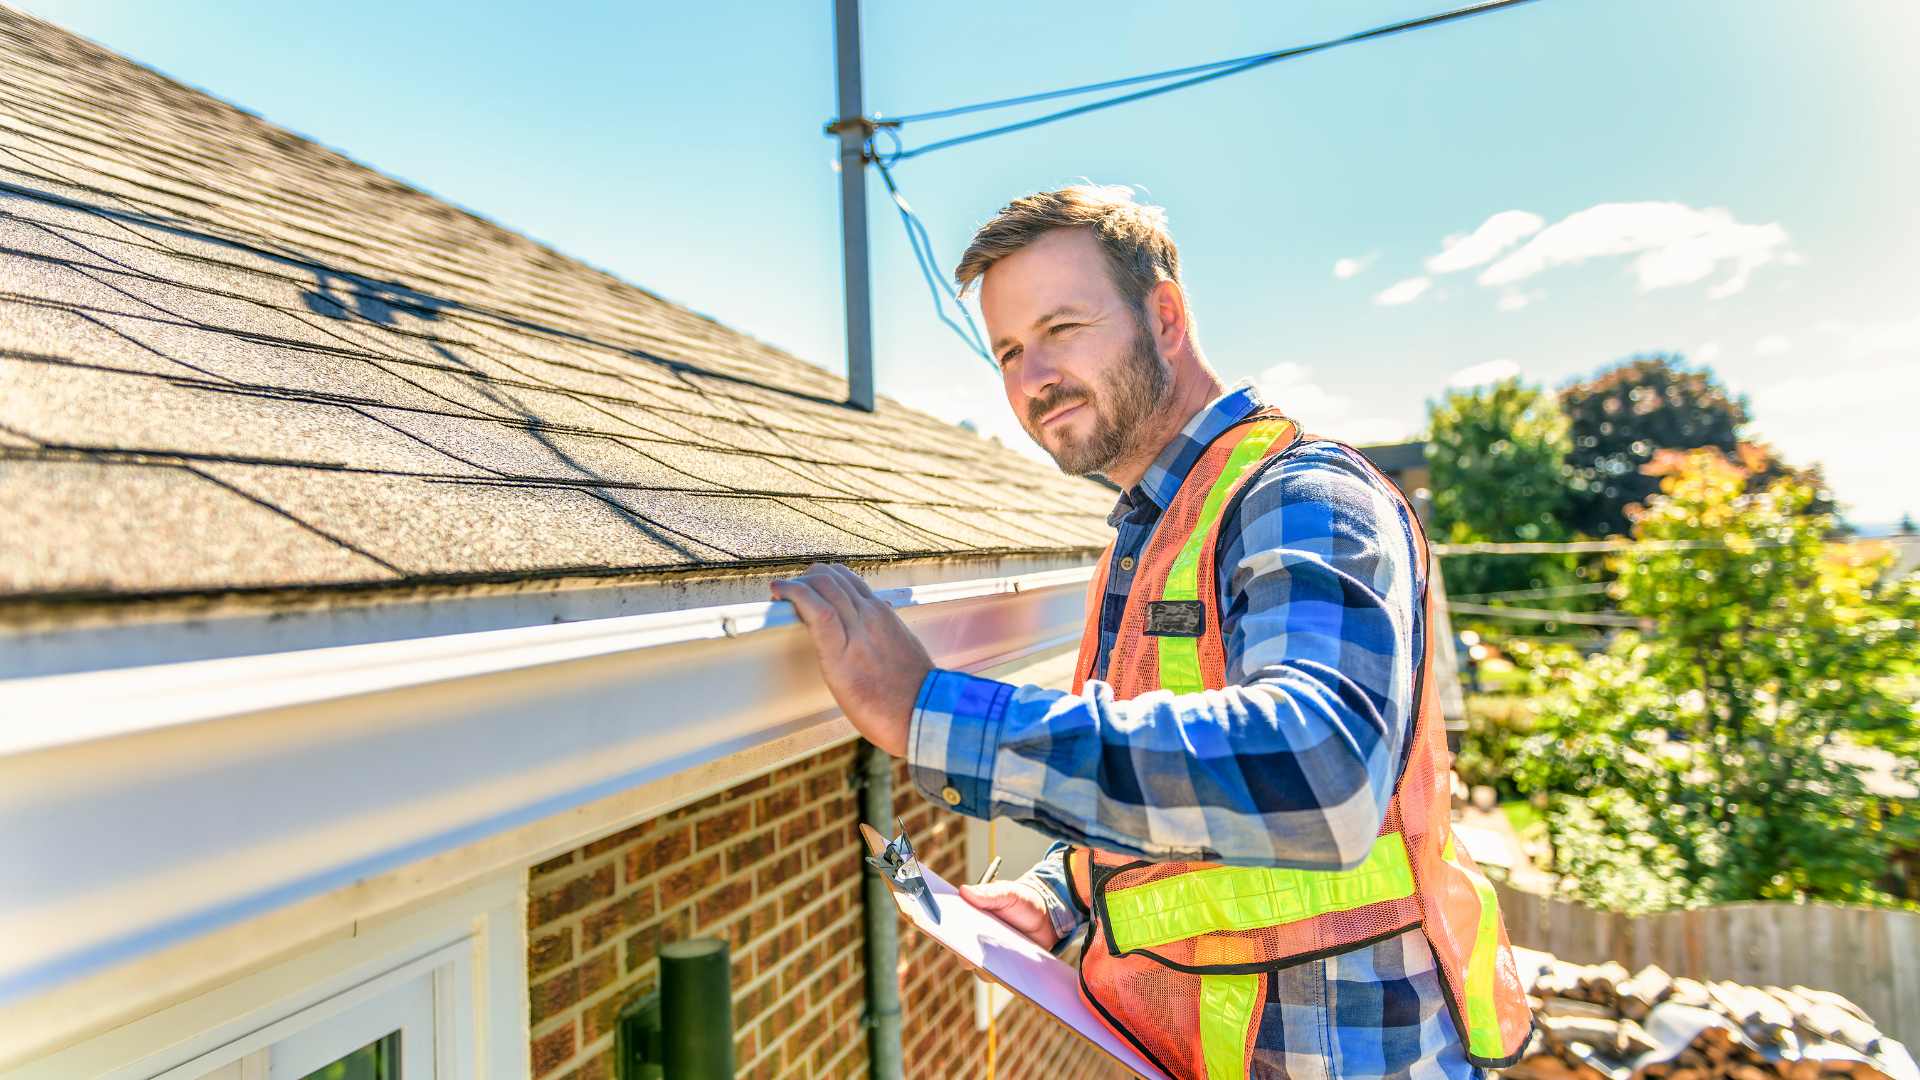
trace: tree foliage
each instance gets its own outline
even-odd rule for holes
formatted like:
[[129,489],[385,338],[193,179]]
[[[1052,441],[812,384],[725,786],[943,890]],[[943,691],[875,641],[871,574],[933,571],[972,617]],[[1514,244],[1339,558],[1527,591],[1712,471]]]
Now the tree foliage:
[[1918,839],[1913,822],[1867,792],[1858,766],[1831,751],[1837,744],[1874,743],[1912,759],[1917,749],[1911,676],[1920,666],[1920,589],[1913,580],[1883,581],[1884,552],[1826,544],[1831,520],[1809,510],[1816,492],[1791,476],[1754,488],[1757,453],[1737,463],[1711,450],[1651,459],[1661,489],[1634,523],[1635,547],[1615,561],[1617,607],[1642,619],[1642,632],[1623,634],[1608,651],[1585,659],[1565,649],[1546,655],[1534,672],[1537,718],[1516,777],[1524,788],[1552,793],[1558,805],[1549,817],[1561,869],[1575,894],[1599,903],[1645,906],[1752,899],[1874,900],[1892,847]]
[[[1474,541],[1556,541],[1570,538],[1565,520],[1569,504],[1567,457],[1570,449],[1567,423],[1551,395],[1513,378],[1485,387],[1450,392],[1442,401],[1430,404],[1430,432],[1427,454],[1432,486],[1432,530],[1438,539],[1458,543]],[[1562,556],[1500,557],[1455,556],[1445,562],[1448,592],[1457,595],[1554,586],[1573,580],[1571,562]]]
[[1576,487],[1568,523],[1572,529],[1593,536],[1625,535],[1631,526],[1627,507],[1645,503],[1658,489],[1658,479],[1642,471],[1659,451],[1710,448],[1732,453],[1749,418],[1746,403],[1720,386],[1709,369],[1689,369],[1678,356],[1655,354],[1630,359],[1562,390],[1558,398],[1569,423],[1571,447],[1568,459]]

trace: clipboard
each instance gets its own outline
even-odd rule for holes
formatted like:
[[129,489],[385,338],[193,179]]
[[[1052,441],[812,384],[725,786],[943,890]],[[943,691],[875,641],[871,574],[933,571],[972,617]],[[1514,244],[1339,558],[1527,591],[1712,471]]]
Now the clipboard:
[[[922,864],[918,870],[938,917],[937,921],[918,897],[911,897],[896,887],[888,890],[902,913],[922,933],[928,935],[981,976],[1006,987],[1013,994],[1034,1004],[1104,1052],[1107,1056],[1146,1080],[1170,1080],[1128,1043],[1108,1029],[1081,997],[1077,970],[992,915],[972,906],[958,894],[954,887]],[[877,831],[867,838],[870,846]]]

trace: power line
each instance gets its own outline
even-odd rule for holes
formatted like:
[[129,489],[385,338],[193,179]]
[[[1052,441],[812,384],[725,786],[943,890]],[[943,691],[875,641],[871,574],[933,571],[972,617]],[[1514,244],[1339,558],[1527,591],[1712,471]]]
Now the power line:
[[[1599,540],[1562,542],[1479,542],[1432,544],[1431,549],[1435,555],[1520,555],[1609,553],[1613,552],[1642,553],[1693,550],[1727,550],[1734,546],[1724,541],[1704,540],[1641,541],[1628,538],[1612,538]],[[1756,549],[1786,546],[1784,542],[1756,542],[1742,546]]]
[[1571,612],[1559,610],[1493,606],[1449,601],[1448,606],[1450,613],[1475,615],[1486,617],[1599,626],[1636,627],[1641,626],[1641,620],[1635,616],[1606,613]]
[[[998,372],[999,368],[986,346],[984,338],[967,309],[941,270],[926,228],[898,188],[886,160],[876,156],[873,160],[900,215],[918,266],[928,286],[938,318],[956,333],[969,348]],[[965,326],[948,315],[943,297],[952,302]]]
[[1605,582],[1591,583],[1533,589],[1510,590],[1476,594],[1462,594],[1453,598],[1462,601],[1476,602],[1494,599],[1542,599],[1595,594],[1604,592],[1612,586]]
[[1534,0],[1487,0],[1473,5],[1377,27],[1336,38],[1244,57],[1041,93],[920,113],[891,120],[871,119],[876,127],[895,128],[910,123],[1014,106],[1193,74],[1174,82],[1108,98],[1021,121],[945,139],[894,153],[888,160],[893,163],[1001,135],[1007,134],[1194,86],[1271,64],[1343,46],[1460,20],[1523,4]]

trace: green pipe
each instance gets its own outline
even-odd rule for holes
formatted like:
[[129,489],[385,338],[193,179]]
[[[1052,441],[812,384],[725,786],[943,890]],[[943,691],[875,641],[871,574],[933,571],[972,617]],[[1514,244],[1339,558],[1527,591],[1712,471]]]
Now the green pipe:
[[[870,1069],[872,1080],[899,1080],[903,1077],[902,1012],[898,981],[898,912],[886,882],[862,863],[864,934]],[[893,805],[893,758],[863,738],[858,748],[858,782],[861,788],[861,818],[891,836],[895,815]]]
[[731,976],[727,942],[714,938],[702,938],[666,944],[660,948],[660,982],[664,1080],[732,1080],[735,1071]]

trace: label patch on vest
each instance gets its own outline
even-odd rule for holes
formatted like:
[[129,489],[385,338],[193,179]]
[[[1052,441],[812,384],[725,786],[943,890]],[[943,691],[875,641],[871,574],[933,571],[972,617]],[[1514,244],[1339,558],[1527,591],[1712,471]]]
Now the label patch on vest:
[[1204,606],[1201,600],[1186,600],[1182,601],[1149,601],[1144,634],[1152,636],[1191,637],[1202,637],[1204,626]]

